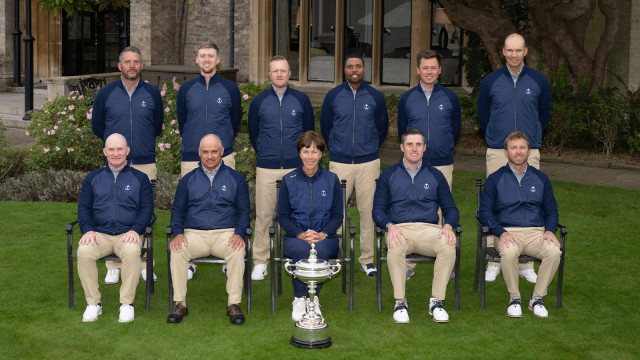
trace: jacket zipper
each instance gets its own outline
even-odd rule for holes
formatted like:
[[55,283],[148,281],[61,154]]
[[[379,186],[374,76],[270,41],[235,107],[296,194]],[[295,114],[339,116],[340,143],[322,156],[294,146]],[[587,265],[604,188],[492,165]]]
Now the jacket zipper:
[[281,152],[280,150],[281,169],[284,169],[284,165],[283,142],[283,124],[282,105],[282,101],[278,97],[280,105],[279,104],[280,113],[279,111],[280,117],[280,144]]
[[357,89],[356,91],[353,95],[353,116],[352,137],[352,147],[351,151],[352,159],[352,164],[355,164],[355,137],[356,117],[356,97]]
[[112,235],[115,235],[115,213],[116,199],[117,183],[117,179],[113,173],[111,174],[114,175],[113,187],[113,191],[112,210]]
[[[204,117],[205,129],[205,134],[207,134],[208,128],[208,89],[209,85],[207,82],[206,86],[205,99],[205,110]],[[206,83],[206,78],[205,81]]]
[[[427,145],[428,145],[426,149],[427,153],[427,163],[430,164],[430,97],[426,99],[427,101],[427,141],[426,139]],[[433,95],[433,89],[431,95],[432,97]]]

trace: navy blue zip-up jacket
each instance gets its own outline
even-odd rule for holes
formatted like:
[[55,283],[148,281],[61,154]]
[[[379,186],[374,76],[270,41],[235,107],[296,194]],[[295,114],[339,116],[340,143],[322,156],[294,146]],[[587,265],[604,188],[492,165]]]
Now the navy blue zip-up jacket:
[[453,228],[457,227],[459,219],[459,213],[452,196],[447,181],[441,172],[423,161],[420,170],[413,180],[405,168],[401,158],[400,162],[382,172],[377,181],[372,211],[373,219],[379,227],[384,228],[389,223],[401,223],[420,222],[434,224],[439,224],[438,208],[442,209],[445,224],[449,224]]
[[219,137],[224,148],[223,157],[233,153],[233,147],[241,119],[241,98],[239,89],[235,83],[227,79],[221,77],[216,73],[210,78],[208,87],[204,76],[200,76],[181,85],[177,96],[176,105],[179,130],[182,137],[181,145],[182,155],[182,161],[199,161],[198,148],[203,135],[214,134]]
[[524,65],[515,85],[507,65],[486,76],[483,80],[480,87],[477,106],[479,124],[485,135],[488,148],[497,149],[503,149],[506,136],[515,131],[521,131],[527,136],[530,142],[530,148],[536,149],[540,148],[542,140],[542,132],[549,122],[551,107],[551,92],[549,82],[544,75]]
[[328,92],[324,100],[321,112],[321,131],[330,152],[330,160],[339,163],[356,164],[368,162],[379,158],[378,150],[387,137],[389,120],[384,95],[366,82],[362,81],[354,97],[349,83],[345,81]]
[[272,169],[281,169],[294,168],[300,166],[301,162],[296,145],[299,138],[304,132],[315,129],[313,109],[307,95],[297,90],[287,87],[281,103],[272,85],[270,88],[257,95],[251,102],[248,117],[248,128],[250,141],[257,154],[257,167]]
[[436,82],[428,103],[420,84],[404,93],[401,97],[398,106],[398,137],[402,135],[407,129],[418,129],[423,133],[427,147],[422,159],[432,166],[441,166],[453,164],[453,151],[460,135],[461,121],[461,113],[459,100],[456,93]]
[[145,82],[140,79],[138,84],[130,99],[127,91],[120,78],[102,87],[98,92],[94,100],[92,115],[92,129],[95,135],[104,141],[113,133],[118,133],[124,136],[131,150],[127,159],[129,164],[148,164],[155,163],[155,152],[156,142],[155,138],[161,134],[164,117],[163,100],[157,88]]
[[532,166],[528,166],[525,174],[520,184],[509,166],[505,165],[488,177],[485,183],[479,210],[479,221],[490,229],[493,234],[499,237],[505,232],[505,227],[544,227],[546,231],[555,232],[558,225],[558,207],[551,184],[547,175]]
[[319,232],[323,232],[330,237],[336,237],[336,231],[343,221],[343,201],[342,192],[337,175],[319,166],[318,170],[312,177],[308,177],[300,167],[291,172],[283,177],[279,192],[277,213],[279,223],[285,231],[287,237],[296,237],[301,233],[310,229]]
[[177,187],[171,214],[171,224],[175,235],[183,234],[185,229],[208,230],[234,228],[234,233],[242,237],[246,236],[246,229],[250,224],[250,202],[248,186],[246,181],[241,174],[227,166],[222,161],[212,183],[203,170],[201,164],[182,178]]
[[93,231],[111,235],[119,235],[132,230],[139,234],[143,233],[152,216],[154,205],[153,191],[147,175],[135,169],[125,165],[116,178],[108,166],[96,170],[87,175],[83,182],[78,205],[78,217],[80,228],[83,234],[89,231]]

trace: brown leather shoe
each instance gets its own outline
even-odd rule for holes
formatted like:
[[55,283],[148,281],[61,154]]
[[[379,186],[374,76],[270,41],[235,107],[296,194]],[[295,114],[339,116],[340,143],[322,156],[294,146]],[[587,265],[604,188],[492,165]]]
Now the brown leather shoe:
[[167,321],[169,323],[179,323],[181,322],[183,317],[187,315],[188,315],[188,308],[181,304],[175,304],[173,311],[169,314]]
[[240,308],[237,304],[232,304],[228,306],[227,311],[227,316],[229,316],[231,324],[238,325],[245,323],[245,319]]

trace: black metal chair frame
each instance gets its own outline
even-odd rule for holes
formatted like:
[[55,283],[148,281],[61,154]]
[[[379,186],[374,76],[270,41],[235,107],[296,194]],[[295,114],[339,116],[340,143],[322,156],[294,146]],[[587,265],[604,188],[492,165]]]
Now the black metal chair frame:
[[[500,262],[501,258],[498,251],[493,247],[487,247],[487,240],[488,236],[493,236],[487,226],[483,226],[478,220],[477,222],[477,244],[476,263],[474,281],[474,292],[478,291],[478,283],[480,285],[481,308],[485,309],[485,287],[486,283],[484,274],[486,270],[487,261]],[[559,223],[557,229],[560,230],[560,239],[559,239],[561,254],[560,262],[557,273],[557,301],[556,308],[562,308],[562,294],[565,251],[566,251],[565,242],[568,229]],[[484,183],[481,179],[476,179],[477,195],[477,201],[476,220],[478,219],[480,204]],[[532,256],[522,255],[519,258],[519,262],[541,262],[541,259]]]
[[[150,308],[150,299],[151,295],[154,291],[153,270],[153,226],[156,220],[156,214],[153,213],[152,219],[145,229],[143,236],[143,242],[141,252],[141,260],[147,262],[146,271],[147,275],[146,288],[145,309],[148,311]],[[78,257],[73,252],[73,227],[78,223],[78,219],[64,226],[67,234],[67,251],[68,265],[69,287],[69,297],[68,301],[70,309],[74,307],[74,280],[73,259]],[[99,259],[97,260],[110,261],[114,261],[121,262],[120,258],[112,254]]]
[[102,86],[106,85],[106,77],[91,77],[75,80],[71,80],[67,81],[67,86],[70,91],[78,91],[81,95],[85,96],[89,96],[93,97]]
[[[377,281],[377,299],[378,311],[382,312],[382,261],[386,261],[388,249],[385,240],[384,245],[382,239],[386,231],[376,226],[376,247]],[[454,298],[455,306],[455,310],[459,312],[460,306],[460,273],[461,237],[462,227],[459,225],[454,229],[456,237],[456,256],[454,268],[455,274],[454,284],[455,288],[455,294]],[[418,254],[407,254],[406,258],[408,261],[417,262],[435,262],[437,257],[426,256]]]
[[[340,246],[340,250],[337,258],[328,260],[331,264],[338,262],[342,264],[342,293],[346,295],[346,289],[347,285],[346,278],[347,276],[345,263],[349,263],[349,311],[353,312],[354,278],[354,241],[356,229],[351,223],[350,217],[346,210],[346,180],[341,180],[341,187],[343,195],[343,207],[344,219],[342,225],[342,235],[337,235],[341,239]],[[282,264],[292,260],[284,256],[283,247],[283,236],[281,227],[277,219],[277,210],[272,225],[269,230],[270,236],[270,267],[271,289],[271,309],[273,314],[276,310],[276,278],[274,274],[277,270],[277,290],[278,296],[282,295]],[[276,180],[276,193],[278,197],[281,184],[281,180]],[[343,235],[347,233],[347,229],[349,229],[348,236]],[[349,239],[349,244],[347,244],[347,236]],[[345,255],[345,249],[349,250]]]
[[[247,302],[246,307],[247,313],[251,313],[251,271],[252,249],[251,239],[252,229],[253,228],[249,227],[246,230],[246,234],[244,238],[245,244],[245,267],[243,276],[244,280],[244,291],[246,295]],[[170,224],[165,230],[167,237],[167,262],[168,274],[169,296],[169,311],[173,311],[173,293],[171,269],[170,262],[171,264],[171,253],[170,246],[173,236],[172,228]],[[196,258],[190,260],[191,263],[209,263],[226,265],[226,259],[211,255],[206,257]]]

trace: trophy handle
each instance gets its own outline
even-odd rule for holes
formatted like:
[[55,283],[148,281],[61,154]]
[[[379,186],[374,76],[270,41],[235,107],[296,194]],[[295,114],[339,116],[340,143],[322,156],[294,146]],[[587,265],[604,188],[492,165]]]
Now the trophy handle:
[[284,268],[286,272],[294,276],[295,278],[295,273],[290,269],[292,266],[288,260],[284,265]]
[[340,260],[337,260],[335,264],[330,264],[329,266],[329,270],[331,273],[329,276],[329,278],[331,278],[335,275],[340,272],[341,268]]

